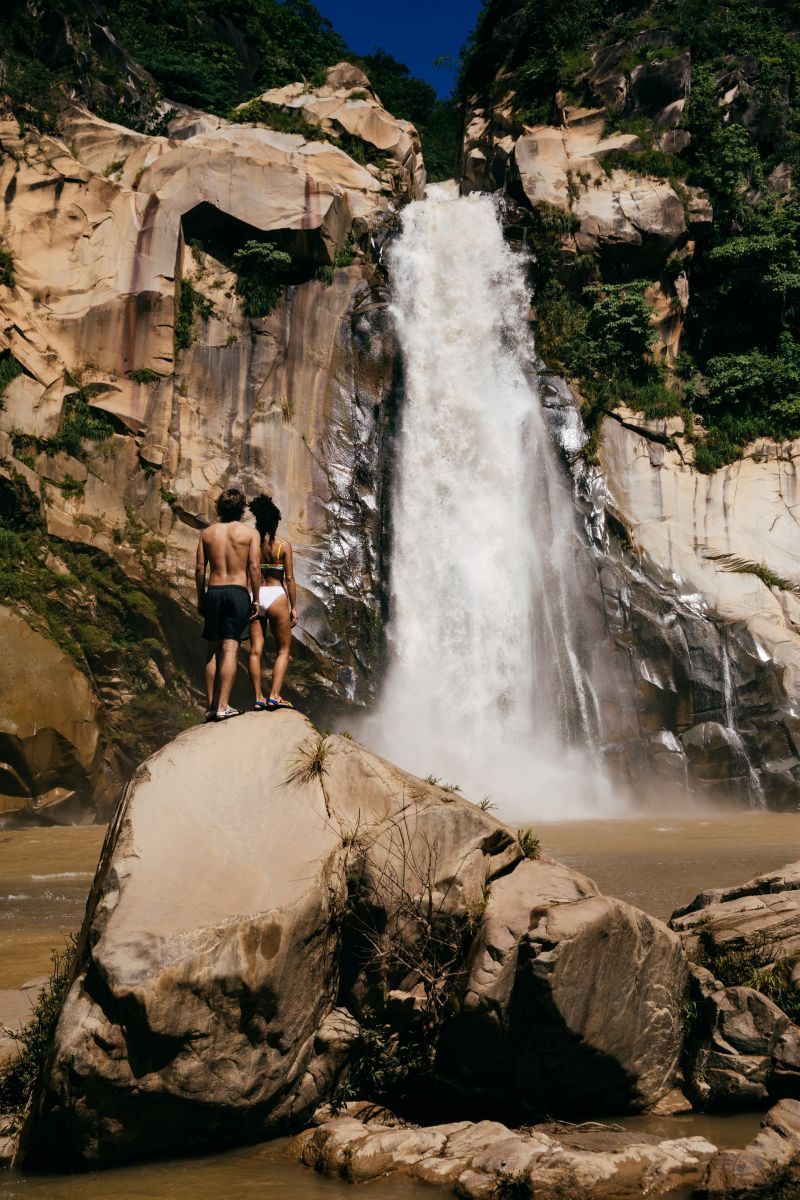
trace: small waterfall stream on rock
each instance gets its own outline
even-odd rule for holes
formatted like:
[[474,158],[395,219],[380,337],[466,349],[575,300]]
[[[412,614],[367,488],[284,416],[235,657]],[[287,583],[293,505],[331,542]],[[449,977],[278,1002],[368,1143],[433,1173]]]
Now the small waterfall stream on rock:
[[362,735],[382,753],[420,775],[430,774],[457,785],[473,800],[489,794],[505,819],[588,817],[620,807],[595,758],[600,726],[599,705],[581,653],[590,629],[583,603],[586,550],[576,530],[572,495],[543,416],[536,389],[525,261],[505,244],[496,204],[488,197],[455,198],[441,186],[404,210],[402,232],[392,248],[393,310],[404,361],[405,392],[392,509],[390,659],[382,693]]

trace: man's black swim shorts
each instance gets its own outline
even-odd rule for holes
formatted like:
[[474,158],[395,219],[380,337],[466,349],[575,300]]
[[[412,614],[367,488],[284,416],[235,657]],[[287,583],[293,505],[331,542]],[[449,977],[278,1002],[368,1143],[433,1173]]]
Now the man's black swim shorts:
[[225,639],[234,639],[240,642],[249,638],[250,595],[246,587],[239,585],[208,586],[203,601],[203,615],[205,620],[202,636],[205,640],[215,642]]

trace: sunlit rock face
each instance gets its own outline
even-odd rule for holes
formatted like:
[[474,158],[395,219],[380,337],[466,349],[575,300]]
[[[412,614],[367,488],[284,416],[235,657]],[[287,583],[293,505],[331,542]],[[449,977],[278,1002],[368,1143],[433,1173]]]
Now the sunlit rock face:
[[[393,227],[392,205],[421,193],[424,171],[415,130],[385,112],[366,81],[347,64],[338,64],[319,92],[288,88],[288,97],[309,106],[307,137],[180,108],[163,136],[147,136],[101,120],[75,102],[66,104],[57,137],[21,131],[11,111],[3,113],[0,216],[3,244],[13,257],[13,281],[0,286],[0,353],[19,364],[0,405],[8,471],[42,506],[47,535],[103,551],[144,588],[162,587],[189,612],[193,593],[193,550],[198,528],[214,517],[214,498],[228,484],[272,494],[284,514],[280,532],[295,545],[302,614],[293,686],[312,703],[363,700],[371,690],[381,578],[380,536],[385,449],[394,403],[395,347],[386,312],[380,248]],[[292,256],[285,284],[269,316],[246,316],[236,288],[237,249],[266,238]],[[95,442],[84,440],[80,454],[49,453],[77,399],[113,421],[115,432]],[[366,162],[355,161],[334,140],[346,132]],[[315,123],[332,132],[329,140],[314,140]],[[191,653],[181,663],[193,671]]]
[[800,789],[798,703],[800,699],[800,577],[796,552],[798,529],[797,443],[758,442],[743,459],[710,475],[701,475],[690,466],[691,447],[678,435],[672,447],[654,438],[666,438],[666,422],[647,424],[623,411],[605,421],[601,463],[607,510],[628,543],[622,557],[631,567],[621,579],[618,566],[608,568],[620,600],[619,616],[632,632],[631,656],[644,711],[652,729],[660,719],[679,738],[672,766],[679,770],[681,759],[698,790],[721,795],[730,780],[741,795],[779,807],[796,806]]
[[312,89],[303,84],[297,83],[263,93],[260,98],[264,103],[279,106],[289,113],[301,114],[310,124],[336,136],[346,135],[361,139],[377,152],[378,162],[369,164],[367,169],[386,186],[388,180],[393,190],[406,199],[422,199],[425,185],[425,173],[419,136],[411,122],[396,119],[386,112],[362,70],[344,62],[328,69],[326,83]]

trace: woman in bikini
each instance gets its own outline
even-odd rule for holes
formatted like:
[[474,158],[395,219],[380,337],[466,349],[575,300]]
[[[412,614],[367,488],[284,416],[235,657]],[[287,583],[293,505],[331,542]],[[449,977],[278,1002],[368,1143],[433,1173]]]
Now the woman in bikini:
[[[293,707],[290,702],[283,700],[280,694],[288,665],[292,630],[298,619],[292,548],[288,542],[275,540],[281,513],[270,497],[262,494],[256,497],[248,506],[256,519],[256,526],[261,539],[261,585],[258,598],[258,613],[251,618],[249,673],[256,697],[254,708],[259,711]],[[273,669],[271,693],[267,699],[262,694],[261,665],[267,622],[277,644],[277,653]]]

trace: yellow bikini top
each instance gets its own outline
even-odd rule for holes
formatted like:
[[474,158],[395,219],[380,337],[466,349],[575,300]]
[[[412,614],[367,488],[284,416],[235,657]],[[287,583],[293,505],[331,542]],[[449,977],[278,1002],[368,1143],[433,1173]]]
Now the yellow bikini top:
[[281,560],[283,549],[283,541],[278,543],[277,550],[273,551],[273,561],[267,562],[262,562],[261,566],[262,572],[268,571],[283,575],[285,568],[284,564]]

